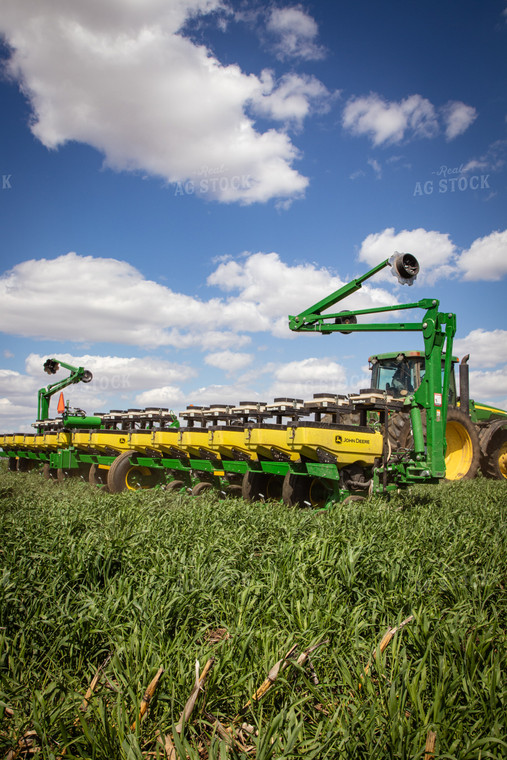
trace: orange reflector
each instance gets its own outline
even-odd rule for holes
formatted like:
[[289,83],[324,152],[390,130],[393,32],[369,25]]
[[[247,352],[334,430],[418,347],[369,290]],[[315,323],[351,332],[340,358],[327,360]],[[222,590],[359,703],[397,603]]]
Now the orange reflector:
[[64,413],[65,408],[65,404],[64,399],[63,392],[61,392],[60,395],[57,408],[57,412],[60,414]]

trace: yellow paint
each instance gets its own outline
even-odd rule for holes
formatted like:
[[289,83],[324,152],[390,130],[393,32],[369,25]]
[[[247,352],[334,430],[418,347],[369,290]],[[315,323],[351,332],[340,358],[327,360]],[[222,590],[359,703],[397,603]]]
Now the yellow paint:
[[500,448],[498,460],[499,466],[500,471],[503,477],[503,478],[507,479],[507,441],[502,444]]
[[189,456],[197,458],[202,458],[200,450],[208,451],[216,456],[216,452],[209,446],[209,431],[206,429],[196,428],[180,428],[179,435],[178,446],[186,452]]
[[475,403],[475,408],[487,411],[500,413],[504,416],[506,414],[505,410],[502,410],[498,408],[494,407],[476,404]]
[[221,427],[211,428],[209,432],[208,443],[209,447],[220,455],[231,458],[235,458],[232,449],[240,452],[252,460],[257,460],[258,458],[256,453],[247,448],[245,444],[245,431],[242,429],[233,429],[219,426]]
[[146,451],[147,448],[154,448],[152,445],[152,432],[148,430],[142,431],[131,431],[128,435],[129,448],[130,448],[142,453]]
[[[102,431],[98,430],[91,433],[87,446],[96,450],[107,452],[108,449],[120,452],[127,450],[130,448],[128,440],[128,431]],[[73,436],[77,436],[75,432]]]
[[379,431],[374,433],[346,430],[341,430],[337,428],[326,428],[307,426],[301,427],[287,428],[287,437],[288,445],[294,450],[314,461],[318,461],[317,448],[321,449],[335,457],[339,467],[356,462],[373,465],[374,459],[382,455],[383,445],[383,437]]
[[155,450],[165,453],[171,456],[171,449],[177,449],[183,452],[184,451],[179,445],[179,429],[170,429],[168,430],[153,430],[151,436],[151,447]]
[[286,429],[284,428],[277,429],[265,427],[245,428],[245,446],[249,451],[253,451],[258,456],[262,456],[272,460],[276,460],[276,453],[279,452],[292,461],[298,462],[301,454],[288,445]]
[[469,470],[473,457],[473,444],[470,435],[464,426],[456,421],[452,420],[447,422],[446,429],[446,437],[447,447],[445,459],[447,480],[457,480],[463,478]]

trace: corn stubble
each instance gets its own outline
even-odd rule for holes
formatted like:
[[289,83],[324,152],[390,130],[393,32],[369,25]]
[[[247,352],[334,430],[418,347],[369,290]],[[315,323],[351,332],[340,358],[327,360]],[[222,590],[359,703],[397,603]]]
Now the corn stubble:
[[14,475],[0,472],[0,758],[88,758],[99,760],[155,758],[319,758],[503,758],[507,756],[507,688],[505,675],[507,610],[506,484],[482,480],[417,490],[386,502],[355,503],[323,513],[290,509],[277,502],[253,504],[208,494],[195,498],[155,491],[108,495],[76,480],[57,486],[32,473]]

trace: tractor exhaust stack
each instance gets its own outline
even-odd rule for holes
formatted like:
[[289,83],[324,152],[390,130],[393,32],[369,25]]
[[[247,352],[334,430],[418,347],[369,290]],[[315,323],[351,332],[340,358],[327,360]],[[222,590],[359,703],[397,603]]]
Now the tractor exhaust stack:
[[460,396],[460,410],[467,416],[469,416],[469,365],[468,367],[469,353],[463,357],[459,366]]

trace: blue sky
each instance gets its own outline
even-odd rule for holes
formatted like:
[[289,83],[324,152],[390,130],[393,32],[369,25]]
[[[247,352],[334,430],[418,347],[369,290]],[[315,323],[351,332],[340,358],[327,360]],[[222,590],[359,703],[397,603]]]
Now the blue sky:
[[222,0],[90,0],[86,3],[3,0],[1,18],[0,225],[0,429],[28,430],[36,415],[36,390],[50,381],[41,368],[50,355],[92,369],[94,382],[71,388],[68,399],[88,412],[159,405],[179,410],[190,404],[222,403],[287,396],[309,399],[315,391],[351,392],[367,385],[367,357],[374,352],[420,347],[420,336],[385,333],[350,336],[294,335],[287,329],[287,315],[297,313],[398,250],[412,252],[421,262],[421,275],[411,289],[401,288],[389,273],[373,279],[343,307],[381,305],[437,296],[443,309],[458,313],[457,355],[470,353],[472,396],[507,407],[507,345],[505,283],[507,272],[506,188],[507,130],[507,4],[505,0],[432,2],[229,2]]

